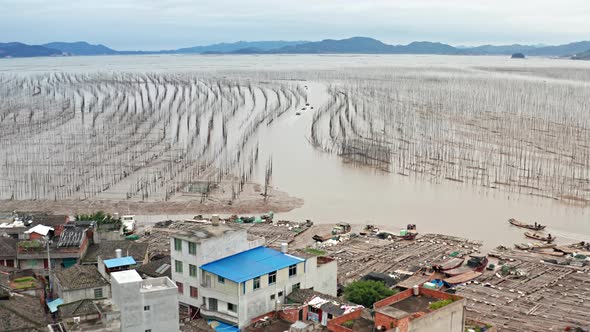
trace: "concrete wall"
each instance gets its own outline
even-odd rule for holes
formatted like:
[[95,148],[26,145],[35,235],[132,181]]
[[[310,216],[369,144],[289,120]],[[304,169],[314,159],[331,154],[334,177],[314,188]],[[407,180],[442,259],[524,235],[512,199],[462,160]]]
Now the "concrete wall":
[[311,257],[306,262],[306,274],[305,285],[301,288],[312,288],[316,291],[333,296],[337,296],[337,260],[332,260],[331,262],[318,265],[317,260],[322,258],[316,257]]
[[60,286],[58,289],[58,295],[65,303],[69,303],[74,302],[85,299],[95,299],[94,290],[99,288],[102,289],[103,294],[103,298],[110,298],[110,285],[106,285],[106,286],[84,289],[65,291],[62,290]]
[[431,312],[419,318],[412,320],[409,325],[408,332],[464,332],[464,326],[465,314],[464,309],[466,301],[463,299]]
[[336,332],[355,332],[351,329],[347,328],[343,326],[341,326],[341,324],[347,321],[356,319],[360,318],[362,314],[362,310],[357,310],[350,313],[335,318],[328,321],[327,327],[329,331]]
[[[112,278],[112,283],[113,301],[117,306],[120,312],[122,332],[144,332],[150,328],[153,332],[160,331],[179,331],[179,315],[177,297],[177,289],[172,287],[172,281],[167,278],[146,279],[145,281],[135,281],[119,283],[116,278]],[[167,280],[171,284],[165,287],[159,286],[152,286],[150,289],[142,288],[143,283],[154,283],[160,280]],[[144,310],[144,306],[150,306],[150,310]]]

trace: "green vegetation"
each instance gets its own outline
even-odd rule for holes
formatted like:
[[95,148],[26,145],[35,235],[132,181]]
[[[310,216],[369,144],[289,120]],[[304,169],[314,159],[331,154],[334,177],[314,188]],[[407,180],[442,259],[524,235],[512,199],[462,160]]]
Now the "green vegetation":
[[351,302],[362,305],[368,308],[372,307],[374,303],[397,293],[397,291],[391,290],[381,281],[367,280],[361,280],[350,283],[345,289],[344,294],[346,299]]
[[351,328],[354,326],[354,322],[353,320],[349,320],[342,323],[342,326],[350,329]]
[[102,226],[111,226],[116,228],[121,226],[121,221],[118,219],[114,219],[111,215],[106,213],[102,211],[98,211],[93,214],[84,214],[76,215],[75,217],[77,221],[96,221],[99,229],[101,225]]
[[327,252],[322,250],[311,248],[307,247],[309,248],[305,248],[304,251],[305,252],[312,255],[319,256],[323,256],[327,254]]
[[28,276],[30,277],[22,277],[14,279],[12,283],[13,283],[12,287],[15,289],[23,289],[30,288],[36,286],[36,280],[34,277]]
[[436,310],[446,306],[454,302],[454,300],[452,299],[448,299],[446,300],[441,300],[434,302],[429,305],[429,309],[434,310]]
[[26,249],[24,250],[31,249],[38,249],[43,247],[43,245],[40,241],[36,240],[32,240],[28,241],[22,241],[18,243],[19,248]]

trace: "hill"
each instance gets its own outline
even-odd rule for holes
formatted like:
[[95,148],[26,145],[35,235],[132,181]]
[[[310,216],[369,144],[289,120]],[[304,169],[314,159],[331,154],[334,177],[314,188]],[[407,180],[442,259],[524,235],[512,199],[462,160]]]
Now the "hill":
[[93,45],[86,42],[81,41],[79,42],[54,42],[42,45],[45,47],[54,49],[59,50],[70,55],[112,55],[120,53],[101,44]]
[[62,51],[38,45],[29,45],[17,42],[12,42],[8,43],[0,43],[0,58],[5,57],[30,57],[47,56],[51,56],[62,55]]
[[[346,39],[338,40],[328,39],[317,42],[311,42],[295,45],[282,47],[264,52],[271,54],[461,54],[461,51],[449,45],[439,43],[425,42],[414,42],[407,45],[389,45],[375,39],[366,37],[353,37]],[[248,53],[248,49],[243,49],[232,52],[242,54]],[[252,50],[252,53],[260,53],[260,50]]]
[[212,54],[217,53],[230,53],[246,49],[262,52],[285,47],[308,43],[307,41],[255,41],[251,42],[243,41],[231,43],[221,43],[203,46],[197,46],[166,51],[159,51],[159,53],[169,53],[188,54],[197,53],[195,54],[204,53],[208,53]]
[[587,51],[579,53],[571,57],[572,59],[577,60],[590,60],[590,50],[587,50]]
[[570,56],[590,50],[590,41],[583,41],[561,45],[555,46],[549,46],[537,48],[533,50],[529,51],[527,55],[548,56]]
[[536,46],[516,44],[511,45],[485,45],[474,47],[469,47],[461,49],[468,54],[479,55],[506,55],[518,53],[522,53],[525,54],[532,50],[536,50]]

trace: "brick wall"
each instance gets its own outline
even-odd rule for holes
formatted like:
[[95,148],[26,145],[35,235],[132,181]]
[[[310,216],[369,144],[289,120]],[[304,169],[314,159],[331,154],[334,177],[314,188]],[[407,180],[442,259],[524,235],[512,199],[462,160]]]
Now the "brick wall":
[[347,321],[357,319],[361,317],[362,311],[363,310],[357,310],[352,312],[333,319],[328,321],[327,327],[329,331],[336,332],[354,332],[353,330],[345,327],[341,326],[341,324]]
[[462,297],[439,291],[425,288],[420,288],[420,293],[425,295],[428,296],[443,300],[451,299],[456,300],[462,299]]
[[412,296],[412,289],[408,289],[408,290],[403,291],[394,295],[384,299],[375,303],[374,302],[373,308],[375,309],[387,306],[392,304],[393,303],[400,301],[411,296]]

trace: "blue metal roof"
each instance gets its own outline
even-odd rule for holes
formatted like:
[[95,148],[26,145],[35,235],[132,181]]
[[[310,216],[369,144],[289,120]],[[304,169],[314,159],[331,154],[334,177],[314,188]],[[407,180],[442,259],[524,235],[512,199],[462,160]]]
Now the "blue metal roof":
[[105,266],[110,269],[111,268],[119,267],[124,266],[135,265],[136,261],[130,255],[126,257],[109,259],[104,261]]
[[254,278],[304,261],[303,259],[280,252],[276,250],[264,247],[258,247],[206,264],[201,266],[201,269],[237,283],[243,282]]
[[64,301],[60,298],[58,298],[52,301],[47,300],[47,305],[51,313],[58,311],[58,306],[64,304]]

